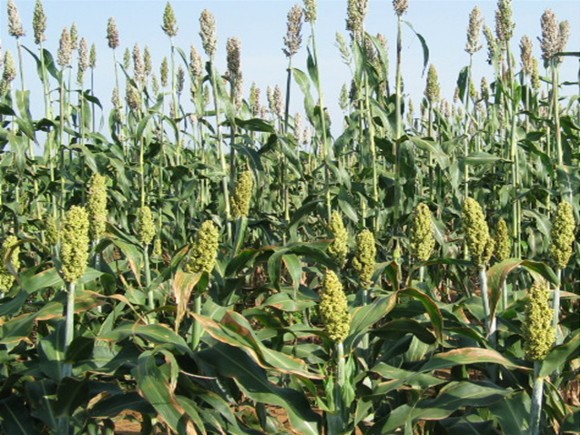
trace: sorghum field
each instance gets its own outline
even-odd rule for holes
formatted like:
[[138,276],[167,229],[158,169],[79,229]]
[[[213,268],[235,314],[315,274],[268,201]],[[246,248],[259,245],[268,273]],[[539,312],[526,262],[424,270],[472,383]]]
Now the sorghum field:
[[[563,61],[578,62],[579,53],[567,52],[569,25],[548,9],[540,18],[539,34],[520,40],[520,53],[511,53],[514,26],[511,0],[498,0],[495,20],[489,28],[476,6],[467,18],[466,67],[459,72],[454,102],[442,99],[437,71],[429,62],[427,42],[406,25],[407,0],[385,2],[398,36],[388,51],[386,38],[365,32],[366,0],[345,1],[346,31],[337,36],[337,53],[352,70],[352,79],[342,90],[343,127],[332,133],[321,81],[324,75],[317,54],[317,3],[309,0],[290,9],[282,47],[288,60],[288,87],[260,91],[256,85],[243,87],[239,38],[217,41],[213,12],[202,10],[191,50],[174,45],[179,23],[170,2],[154,26],[167,41],[167,56],[155,66],[148,50],[125,42],[114,18],[102,25],[110,50],[97,55],[116,59],[108,77],[116,83],[112,97],[94,93],[97,51],[75,26],[63,29],[53,51],[45,47],[47,20],[41,0],[36,0],[33,23],[24,23],[14,0],[7,0],[7,38],[15,38],[16,50],[2,49],[0,95],[0,432],[8,434],[216,433],[231,434],[289,433],[310,434],[550,434],[579,432],[579,96],[563,93],[559,72]],[[401,69],[406,39],[412,38],[425,46],[426,85],[423,101],[407,101]],[[493,74],[481,80],[472,76],[472,57],[487,55]],[[304,102],[302,113],[289,114],[291,82],[299,85],[292,98]],[[226,41],[227,71],[217,71],[217,51]],[[305,66],[292,61],[298,51],[307,52]],[[34,81],[42,91],[34,94],[23,85]],[[533,57],[533,44],[540,44],[542,58]],[[23,68],[24,59],[33,59],[37,68]]]

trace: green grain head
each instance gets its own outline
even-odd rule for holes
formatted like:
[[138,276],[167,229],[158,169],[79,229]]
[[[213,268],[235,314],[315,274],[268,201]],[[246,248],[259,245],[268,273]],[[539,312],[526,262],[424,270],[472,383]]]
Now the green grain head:
[[191,247],[185,269],[189,272],[195,273],[204,272],[211,273],[215,267],[219,244],[219,230],[212,221],[208,220],[203,222],[197,234],[194,242]]
[[19,255],[20,253],[20,248],[17,244],[18,240],[14,235],[9,235],[4,241],[0,249],[0,292],[7,292],[12,286],[15,279],[14,275],[9,270],[17,271],[20,267]]
[[171,4],[168,1],[166,5],[164,10],[163,19],[162,29],[170,38],[177,36],[178,28],[176,18]]
[[62,263],[62,269],[63,279],[68,283],[73,283],[83,276],[87,267],[89,256],[89,216],[85,208],[78,206],[72,206],[66,213],[62,226],[60,258]]
[[232,212],[235,219],[248,216],[254,185],[254,178],[251,170],[246,170],[240,174],[232,198]]
[[410,244],[410,248],[412,256],[420,261],[427,261],[430,257],[435,245],[435,240],[432,225],[432,215],[427,205],[421,202],[416,208],[411,229]]
[[137,214],[137,224],[136,222],[137,230],[137,235],[139,240],[144,246],[149,245],[152,241],[156,234],[156,229],[155,227],[153,214],[151,210],[147,205],[138,209]]
[[523,323],[523,335],[525,339],[525,343],[524,347],[527,360],[540,361],[546,357],[555,342],[555,330],[552,325],[553,311],[549,302],[549,291],[547,283],[535,283],[529,292],[529,299],[526,307],[525,316],[525,320]]
[[551,239],[550,252],[552,257],[559,269],[564,269],[568,264],[573,251],[572,245],[575,238],[575,220],[572,207],[570,203],[564,201],[559,204],[551,233]]
[[369,288],[372,282],[371,280],[375,266],[376,258],[376,254],[375,239],[373,233],[366,229],[358,233],[356,240],[356,252],[355,257],[353,260],[353,265],[359,276],[361,283],[364,288]]
[[90,223],[90,236],[92,241],[98,241],[104,235],[107,219],[107,194],[106,177],[96,173],[90,178],[88,189],[88,201],[87,208],[89,213]]
[[499,261],[505,260],[510,257],[511,253],[511,239],[509,233],[508,227],[504,219],[500,218],[498,222],[497,229],[494,240],[495,240],[495,255]]
[[344,267],[349,250],[348,245],[348,233],[344,226],[341,214],[337,211],[333,211],[331,217],[329,224],[329,228],[332,233],[334,240],[328,247],[328,251],[331,256],[336,262],[339,267]]
[[490,240],[489,229],[487,224],[481,207],[478,202],[471,198],[466,198],[462,212],[463,226],[466,243],[472,259],[479,266],[487,264],[491,254],[490,249]]
[[324,277],[323,286],[320,296],[321,300],[319,306],[320,315],[324,324],[325,330],[333,341],[338,342],[343,342],[348,335],[351,321],[351,317],[348,311],[347,299],[340,281],[334,272],[327,270]]

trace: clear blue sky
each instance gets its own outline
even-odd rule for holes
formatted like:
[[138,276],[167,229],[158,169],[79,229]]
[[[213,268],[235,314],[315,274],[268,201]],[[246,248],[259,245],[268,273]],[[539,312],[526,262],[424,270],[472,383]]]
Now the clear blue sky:
[[[266,86],[278,84],[284,89],[287,61],[281,49],[286,28],[286,14],[296,1],[278,0],[173,0],[172,5],[176,13],[179,29],[176,44],[187,52],[193,43],[202,54],[199,35],[199,14],[206,7],[216,16],[219,46],[218,57],[220,69],[225,70],[225,46],[227,37],[236,36],[242,40],[242,62],[246,93],[254,80],[261,89],[264,104]],[[169,54],[169,40],[160,28],[165,2],[158,0],[127,0],[123,1],[101,0],[44,0],[48,21],[46,47],[56,55],[60,33],[63,27],[76,22],[80,35],[97,44],[98,62],[96,73],[96,94],[108,108],[113,84],[112,55],[105,38],[107,19],[112,16],[116,19],[120,33],[121,48],[117,50],[119,60],[125,47],[131,48],[137,41],[143,49],[146,44],[152,52],[155,67],[159,68],[162,57]],[[469,13],[476,4],[480,7],[488,25],[493,29],[496,0],[410,0],[410,6],[405,17],[426,40],[430,50],[430,62],[438,68],[443,98],[452,99],[458,73],[468,62],[468,55],[464,50]],[[332,115],[335,135],[340,125],[340,110],[337,103],[340,86],[349,80],[349,70],[342,62],[335,44],[335,32],[343,32],[348,40],[345,28],[347,0],[319,0],[317,29],[318,45],[326,103]],[[568,51],[579,51],[579,27],[580,3],[576,0],[554,0],[550,1],[514,0],[513,15],[517,27],[512,41],[515,58],[519,59],[518,42],[525,33],[534,40],[536,56],[540,56],[540,17],[545,9],[552,8],[559,20],[569,19],[571,26],[571,36],[567,47]],[[422,49],[415,35],[406,27],[403,46],[403,68],[406,87],[405,91],[419,108],[426,80],[422,75]],[[380,32],[387,36],[392,66],[395,55],[396,18],[393,12],[391,0],[370,0],[365,29],[373,34]],[[27,34],[22,43],[34,49],[32,26],[33,0],[16,0]],[[486,43],[482,37],[483,49],[475,55],[474,76],[478,84],[483,74],[492,82],[493,70],[486,62]],[[14,50],[14,39],[7,35],[6,0],[0,0],[0,36],[3,48]],[[579,69],[577,58],[565,58],[561,75],[563,81],[577,81]],[[28,78],[27,85],[42,106],[39,80]],[[299,88],[294,84],[292,111],[301,110],[302,100]],[[294,66],[305,69],[305,51],[304,47],[294,59]],[[27,63],[26,74],[30,77],[34,70],[30,61],[30,55],[26,54]],[[303,27],[304,43],[307,39],[308,27]],[[577,93],[577,86],[569,88],[568,93]]]

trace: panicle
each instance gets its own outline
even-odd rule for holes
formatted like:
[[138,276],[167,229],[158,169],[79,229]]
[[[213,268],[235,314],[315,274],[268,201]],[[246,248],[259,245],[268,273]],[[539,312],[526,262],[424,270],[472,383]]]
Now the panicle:
[[433,64],[430,64],[428,72],[425,92],[424,94],[429,102],[433,105],[439,101],[440,97],[440,86],[439,82],[438,75],[436,68]]
[[317,19],[317,5],[316,0],[304,0],[304,10],[305,22],[311,23],[315,23]]
[[62,67],[70,66],[72,58],[72,48],[69,29],[65,27],[62,31],[60,41],[59,40],[58,58],[57,63]]
[[87,268],[89,256],[89,217],[85,208],[78,206],[73,206],[66,212],[61,231],[61,242],[60,257],[62,264],[62,271],[63,279],[68,283],[73,283],[83,276]]
[[22,37],[26,35],[26,33],[23,27],[19,12],[14,0],[8,0],[7,4],[8,22],[8,31],[9,35],[18,38]]
[[525,75],[532,75],[533,69],[533,58],[534,60],[533,51],[533,45],[532,40],[526,35],[521,38],[520,44],[521,62],[522,69]]
[[139,240],[144,246],[149,245],[152,241],[156,234],[156,231],[153,214],[151,210],[148,206],[143,206],[138,209],[137,214],[136,220],[137,234]]
[[410,246],[410,250],[413,257],[423,262],[427,261],[430,257],[435,245],[435,241],[432,224],[432,215],[428,206],[421,202],[416,208],[413,218],[411,229]]
[[190,63],[189,65],[191,74],[196,81],[198,81],[202,78],[203,72],[203,62],[201,57],[194,45],[192,45],[190,49]]
[[244,170],[240,175],[237,182],[232,199],[232,210],[234,219],[241,217],[247,217],[249,212],[254,185],[254,179],[252,171],[248,170]]
[[506,221],[502,218],[500,218],[497,225],[497,229],[495,237],[495,255],[498,259],[500,261],[504,260],[510,257],[511,253],[511,241],[508,228]]
[[349,252],[348,243],[348,233],[344,225],[341,215],[338,211],[333,211],[330,218],[329,227],[333,237],[333,242],[329,245],[328,250],[329,254],[334,258],[338,266],[341,268],[345,266],[347,260],[347,256]]
[[205,52],[210,58],[214,57],[217,47],[216,27],[216,23],[214,15],[208,10],[205,8],[202,12],[199,20],[201,29],[200,34],[202,41],[202,45]]
[[480,10],[478,6],[475,6],[470,13],[468,29],[467,30],[467,40],[465,48],[465,51],[470,54],[474,54],[482,48],[482,44],[480,42],[480,35],[483,23],[483,18]]
[[508,42],[512,37],[515,26],[515,24],[512,19],[512,0],[498,0],[497,6],[497,10],[495,15],[496,31],[496,35],[500,43],[504,43]]
[[359,276],[361,283],[364,288],[369,288],[372,283],[372,276],[374,271],[376,259],[376,255],[375,238],[372,232],[367,229],[363,229],[356,237],[356,252],[353,261],[353,265]]
[[162,29],[170,38],[177,36],[178,28],[176,18],[171,4],[168,1],[164,9]]
[[523,323],[523,334],[525,341],[524,347],[526,358],[533,361],[541,361],[545,359],[555,342],[556,336],[552,321],[553,317],[553,311],[549,302],[549,291],[547,282],[535,283],[529,291],[529,298],[525,312],[525,320]]
[[562,201],[558,206],[551,233],[551,239],[550,252],[553,259],[560,269],[564,269],[568,264],[573,252],[572,245],[575,239],[575,232],[576,224],[572,205],[566,201]]
[[333,271],[327,270],[325,273],[323,284],[320,296],[319,310],[324,326],[326,332],[333,341],[338,343],[343,341],[347,338],[350,329],[351,317],[348,311],[347,299],[343,289],[343,286],[337,276]]
[[215,267],[219,245],[219,230],[212,221],[208,220],[203,222],[196,235],[195,240],[190,249],[187,261],[184,268],[189,272],[195,273],[204,272],[211,273]]
[[393,7],[395,12],[398,17],[401,17],[407,10],[409,6],[409,0],[393,0]]
[[107,37],[109,49],[110,48],[114,50],[118,47],[120,42],[119,39],[119,34],[116,23],[116,22],[113,16],[108,19],[107,30]]
[[17,245],[18,241],[17,237],[13,235],[8,235],[0,247],[0,292],[7,292],[12,286],[15,280],[14,272],[17,272],[20,267],[20,262],[19,257],[20,251],[20,247]]
[[368,9],[368,0],[348,0],[347,16],[346,23],[346,30],[350,31],[353,39],[359,40],[363,33],[364,29],[364,22]]
[[107,178],[95,172],[89,181],[88,192],[88,202],[87,207],[90,220],[89,234],[92,241],[96,241],[100,240],[105,232],[107,219]]
[[288,11],[287,20],[287,32],[283,39],[285,48],[283,48],[283,51],[287,57],[291,57],[299,51],[302,41],[302,37],[301,33],[303,20],[303,10],[300,5],[296,4]]
[[479,267],[487,264],[492,254],[491,249],[491,239],[488,226],[485,219],[483,211],[479,203],[472,198],[466,198],[462,212],[463,227],[465,235],[466,244],[470,253],[471,258]]
[[45,31],[46,31],[47,23],[46,25],[47,20],[46,15],[44,11],[43,5],[41,0],[36,0],[33,15],[33,27],[35,44],[39,45],[46,40]]

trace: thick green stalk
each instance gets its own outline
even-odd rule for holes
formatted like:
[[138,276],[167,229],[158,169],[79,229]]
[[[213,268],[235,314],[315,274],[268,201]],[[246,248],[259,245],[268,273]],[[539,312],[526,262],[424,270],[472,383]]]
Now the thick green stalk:
[[[377,171],[377,161],[375,141],[375,132],[371,110],[370,102],[368,78],[366,74],[365,79],[365,104],[367,120],[367,130],[369,134],[368,141],[369,139],[369,144],[372,161],[372,172],[373,198],[375,207],[379,206],[378,178]],[[378,214],[375,212],[373,220],[374,224],[373,227],[375,232],[379,233],[379,223]]]
[[[289,190],[287,181],[287,160],[283,153],[282,160],[282,169],[283,203],[284,218],[286,222],[290,222],[289,199]],[[288,132],[289,113],[290,103],[291,82],[292,68],[292,56],[289,56],[287,73],[285,105],[284,126],[284,130],[285,136]]]
[[[73,340],[74,336],[74,322],[75,300],[76,283],[72,282],[73,283],[68,283],[67,302],[66,308],[65,323],[65,332],[64,353],[66,353],[69,347]],[[72,366],[69,362],[65,362],[63,366],[63,370],[62,375],[64,377],[71,376],[72,372]]]
[[559,166],[563,166],[563,154],[561,137],[560,120],[559,95],[559,84],[558,65],[554,59],[551,66],[552,86],[552,103],[555,131],[555,140],[557,156],[557,161]]
[[487,338],[489,337],[492,344],[494,345],[495,341],[494,334],[496,330],[496,318],[491,318],[491,314],[488,291],[488,285],[486,273],[486,269],[484,265],[479,265],[478,269],[479,281],[481,290],[481,294],[485,318],[484,319],[485,330],[485,334]]
[[557,271],[558,284],[555,289],[553,297],[553,327],[556,333],[556,345],[561,344],[563,339],[562,334],[559,328],[560,306],[560,291],[562,276],[562,269],[558,268]]
[[337,385],[342,388],[345,383],[345,366],[344,347],[343,342],[336,343],[337,371]]
[[220,126],[220,115],[219,117],[220,107],[218,93],[218,88],[216,73],[214,65],[214,60],[210,58],[210,66],[212,82],[212,92],[214,101],[216,124],[218,157],[220,162],[222,173],[222,192],[224,197],[225,217],[227,224],[227,230],[228,240],[232,241],[232,233],[231,214],[229,193],[228,184],[228,173],[224,153],[222,147],[222,134]]
[[469,177],[468,164],[465,162],[469,154],[469,138],[468,134],[469,130],[469,113],[470,89],[471,75],[473,60],[473,56],[474,55],[470,54],[470,60],[467,72],[466,89],[465,87],[464,98],[465,109],[464,118],[464,156],[465,160],[463,173],[464,181],[464,199],[469,198]]
[[531,408],[529,430],[529,435],[538,435],[540,432],[540,421],[542,406],[544,381],[539,375],[541,365],[541,361],[534,361],[534,381],[531,402]]
[[151,280],[150,261],[148,249],[148,245],[143,244],[143,249],[144,261],[145,281],[145,285],[147,289],[148,305],[149,310],[155,310],[155,304],[153,292],[153,288],[151,286]]
[[322,143],[321,149],[322,153],[324,169],[325,185],[325,192],[327,217],[327,221],[330,221],[332,211],[331,206],[330,181],[329,180],[330,176],[327,161],[329,157],[329,153],[327,141],[327,128],[324,108],[323,95],[317,50],[315,31],[315,26],[314,22],[311,22],[311,38],[313,50],[313,54],[317,77],[317,83],[318,103],[320,111],[322,135],[321,137]]
[[64,67],[61,71],[60,80],[60,87],[59,91],[60,95],[59,102],[59,148],[60,168],[60,185],[61,189],[60,198],[60,207],[61,213],[64,213],[65,205],[65,181],[64,177],[65,165],[64,135],[65,113],[65,104]]
[[[401,16],[398,16],[396,52],[396,81],[395,85],[396,101],[396,106],[395,110],[396,130],[395,139],[396,141],[400,139],[402,135],[402,125],[401,104],[402,100],[401,77],[402,38],[402,21]],[[396,225],[399,218],[401,205],[400,202],[401,195],[400,176],[400,155],[399,144],[395,143],[395,188],[394,211],[394,222]]]
[[[203,330],[200,323],[198,321],[194,321],[193,325],[192,342],[192,350],[195,351],[198,349]],[[199,293],[194,298],[194,313],[200,315],[202,310],[202,297]]]

